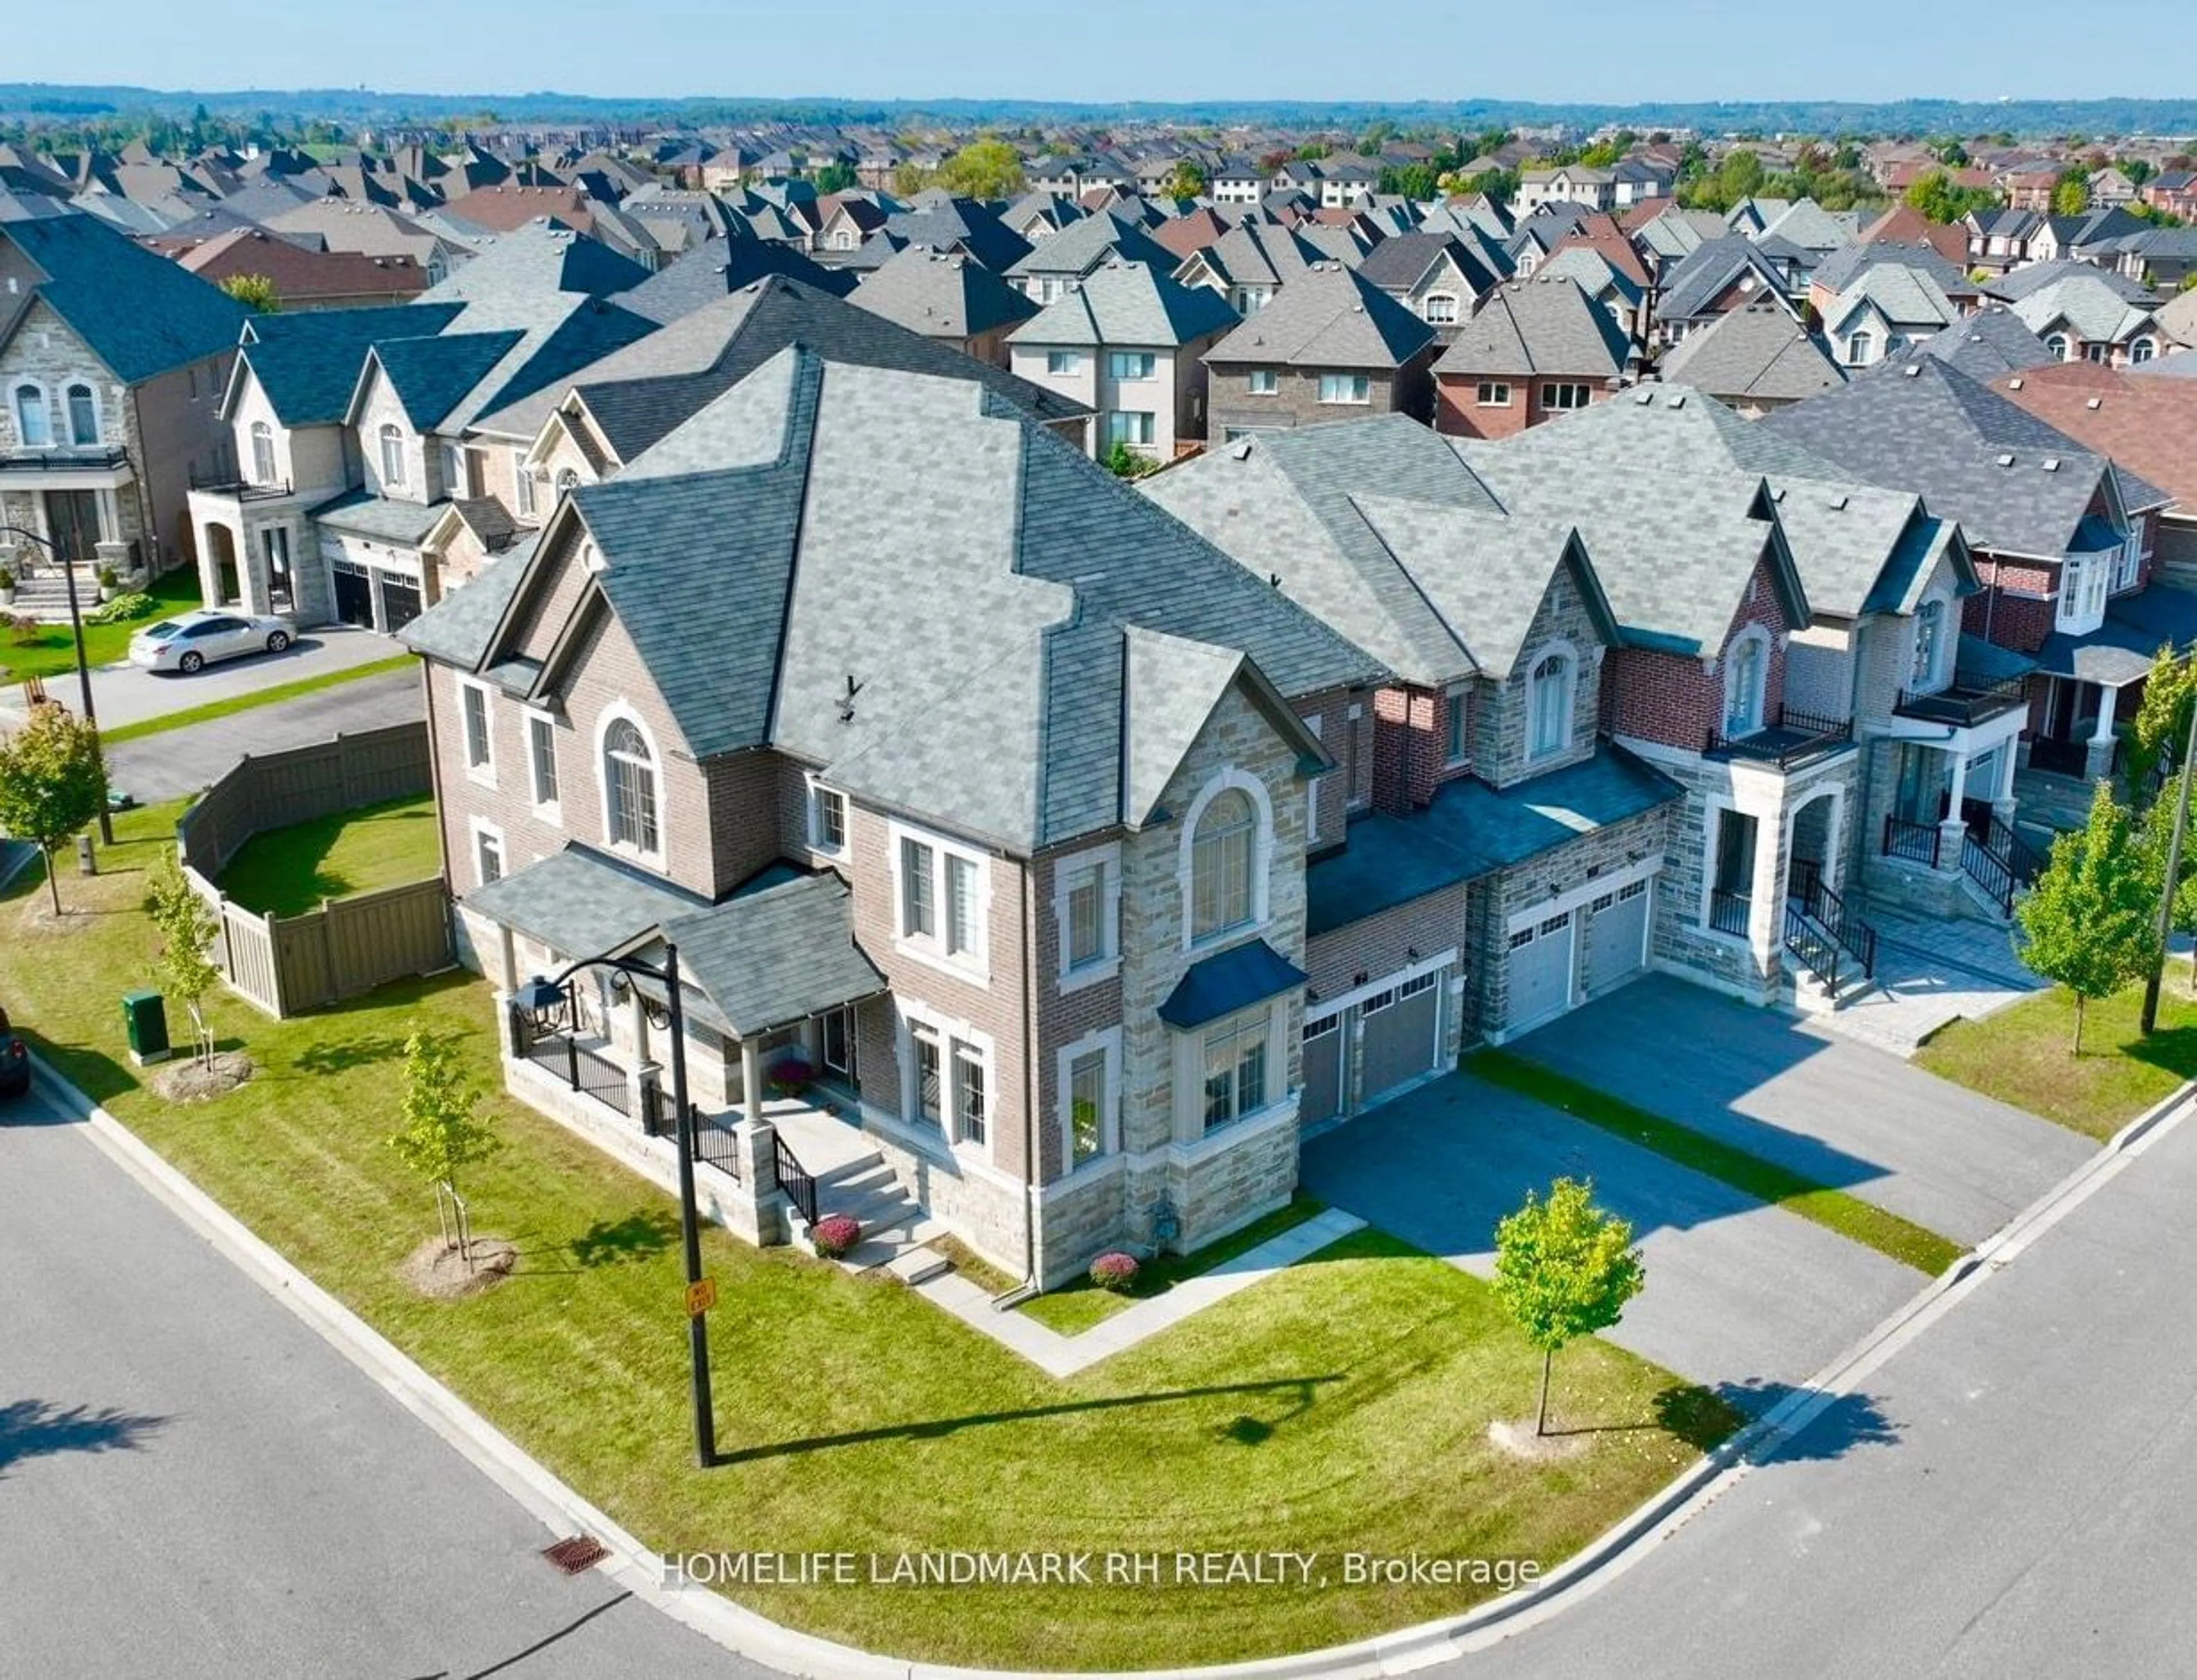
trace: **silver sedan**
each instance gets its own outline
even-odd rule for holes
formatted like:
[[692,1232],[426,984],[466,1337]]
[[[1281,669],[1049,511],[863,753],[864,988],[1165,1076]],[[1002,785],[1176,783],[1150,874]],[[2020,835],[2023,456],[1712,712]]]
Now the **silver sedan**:
[[209,663],[258,652],[281,653],[292,645],[296,632],[288,619],[221,610],[195,610],[157,623],[135,634],[130,644],[129,658],[132,664],[152,669],[194,674]]

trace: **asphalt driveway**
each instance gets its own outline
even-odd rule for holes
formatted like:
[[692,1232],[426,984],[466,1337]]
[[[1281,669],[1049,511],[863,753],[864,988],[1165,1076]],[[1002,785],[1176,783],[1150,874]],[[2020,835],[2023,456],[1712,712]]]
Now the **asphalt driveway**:
[[1309,1192],[1483,1277],[1493,1273],[1493,1227],[1524,1197],[1560,1176],[1592,1177],[1598,1202],[1631,1219],[1643,1254],[1648,1283],[1608,1339],[1691,1381],[1736,1388],[1803,1382],[1925,1285],[1922,1273],[1522,1096],[1452,1073],[1307,1144],[1301,1173]]
[[338,733],[357,733],[423,718],[424,701],[418,671],[408,669],[371,675],[245,711],[113,745],[107,750],[110,783],[142,803],[153,803],[195,792],[218,779],[242,756],[324,742]]
[[1840,1188],[1966,1246],[1980,1242],[2080,1164],[2096,1146],[2072,1132],[1939,1079],[1896,1056],[1782,1011],[1750,1007],[1667,976],[1649,976],[1565,1017],[1510,1046],[1517,1053],[1651,1112]]

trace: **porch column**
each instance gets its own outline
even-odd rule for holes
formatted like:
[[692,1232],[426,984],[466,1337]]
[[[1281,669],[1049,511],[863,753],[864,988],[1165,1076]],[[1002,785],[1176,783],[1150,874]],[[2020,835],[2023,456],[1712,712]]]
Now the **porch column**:
[[506,993],[514,993],[521,982],[517,972],[514,935],[510,924],[499,923],[497,926],[501,984]]
[[2110,773],[2115,741],[2113,729],[2118,690],[2101,684],[2099,687],[2098,713],[2093,733],[2086,746],[2085,776],[2095,782]]
[[658,1086],[660,1069],[651,1056],[646,1005],[638,987],[628,987],[626,995],[628,1028],[633,1048],[629,1069],[628,1082],[633,1115],[645,1124],[653,1090]]
[[740,1040],[743,1096],[742,1110],[745,1121],[751,1125],[760,1125],[762,1120],[761,1097],[763,1078],[757,1041],[752,1036]]
[[1789,826],[1771,814],[1757,816],[1755,858],[1750,888],[1748,941],[1755,960],[1764,976],[1777,973],[1785,910],[1784,889],[1790,854]]
[[1941,868],[1957,868],[1961,859],[1966,826],[1962,814],[1968,759],[1965,750],[1951,748],[1948,753],[1951,763],[1948,810],[1940,823],[1939,862]]

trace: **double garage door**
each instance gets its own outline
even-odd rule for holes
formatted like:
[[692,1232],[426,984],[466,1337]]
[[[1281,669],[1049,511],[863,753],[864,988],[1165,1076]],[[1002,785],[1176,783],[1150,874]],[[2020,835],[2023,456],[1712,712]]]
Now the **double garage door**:
[[[1359,1108],[1388,1091],[1434,1069],[1441,1059],[1440,970],[1417,975],[1373,993],[1350,1005],[1307,1022],[1303,1045],[1303,1091],[1300,1106],[1301,1121],[1308,1125],[1342,1114],[1355,1092],[1352,1108]],[[1357,1079],[1350,1079],[1348,1029],[1353,1020],[1363,1024]]]
[[[1505,1036],[1513,1036],[1556,1017],[1587,996],[1597,994],[1634,976],[1645,965],[1651,883],[1643,878],[1599,895],[1585,906],[1531,918],[1515,928],[1510,936]],[[1582,938],[1587,945],[1583,973],[1579,948]]]

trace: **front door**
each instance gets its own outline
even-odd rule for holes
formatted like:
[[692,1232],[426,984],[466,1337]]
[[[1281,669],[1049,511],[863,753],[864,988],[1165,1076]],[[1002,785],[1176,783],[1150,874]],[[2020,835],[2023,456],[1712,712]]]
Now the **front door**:
[[44,491],[47,526],[60,557],[72,563],[90,564],[96,559],[96,545],[101,536],[98,494],[91,490],[74,490]]

